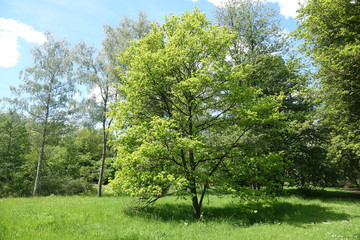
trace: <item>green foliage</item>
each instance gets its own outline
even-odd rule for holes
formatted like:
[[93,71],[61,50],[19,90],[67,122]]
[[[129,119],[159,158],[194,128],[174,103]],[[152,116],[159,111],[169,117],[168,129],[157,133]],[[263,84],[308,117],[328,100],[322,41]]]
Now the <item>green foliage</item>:
[[71,120],[70,118],[71,108],[75,91],[75,83],[73,79],[73,62],[72,53],[69,48],[69,44],[65,41],[55,41],[53,37],[50,33],[46,33],[47,41],[42,45],[33,49],[32,54],[34,58],[34,66],[26,69],[20,76],[24,82],[17,88],[12,87],[12,91],[19,97],[10,101],[26,112],[28,117],[32,119],[32,122],[37,123],[41,134],[41,142],[39,145],[39,154],[34,187],[33,196],[37,195],[38,188],[46,138],[51,134],[56,134],[60,131],[64,130]]
[[119,52],[123,52],[130,44],[131,40],[138,39],[149,31],[150,26],[145,13],[139,11],[138,18],[138,23],[126,17],[122,18],[116,28],[105,25],[104,29],[106,37],[102,44],[102,49],[98,52],[92,47],[87,47],[83,41],[77,45],[75,50],[76,60],[78,64],[77,74],[81,82],[87,86],[89,92],[90,98],[84,101],[82,114],[88,115],[88,118],[83,118],[83,122],[89,126],[101,123],[103,136],[101,154],[102,152],[102,158],[100,166],[100,172],[98,180],[98,196],[101,196],[104,171],[109,171],[104,168],[105,164],[105,160],[107,156],[108,140],[109,134],[108,130],[112,122],[112,118],[108,116],[110,102],[117,100],[117,92],[113,85],[117,83],[121,82],[121,78],[116,73],[115,67],[124,65],[116,57]]
[[64,138],[61,144],[65,148],[67,152],[65,157],[73,172],[72,176],[76,177],[80,177],[84,180],[90,183],[95,183],[98,178],[98,172],[99,162],[101,158],[102,146],[102,136],[100,130],[88,129],[82,129],[76,132],[75,136],[68,136]]
[[[47,43],[33,50],[34,65],[20,74],[25,83],[12,90],[20,97],[12,101],[19,109],[27,111],[23,116],[13,111],[0,115],[0,197],[30,195],[32,182],[36,179],[33,194],[48,195],[54,194],[73,195],[91,190],[93,184],[98,183],[98,196],[101,196],[101,185],[110,183],[111,190],[144,200],[148,208],[144,211],[132,212],[132,208],[119,214],[164,222],[180,220],[187,228],[190,203],[184,202],[177,206],[165,201],[158,207],[150,204],[168,195],[192,200],[192,214],[201,221],[190,220],[192,224],[218,224],[218,218],[226,228],[264,222],[271,224],[285,222],[289,225],[311,225],[328,221],[349,221],[350,215],[341,213],[333,214],[318,204],[307,205],[291,198],[277,201],[276,196],[283,192],[285,182],[304,188],[352,183],[360,185],[360,146],[359,43],[360,9],[358,1],[326,0],[311,0],[299,10],[300,27],[295,35],[304,41],[303,49],[319,67],[314,79],[304,70],[302,60],[287,55],[288,40],[282,30],[277,12],[260,0],[227,0],[216,12],[215,16],[220,26],[214,24],[197,8],[180,16],[168,15],[162,25],[149,23],[144,13],[139,12],[138,23],[124,16],[116,27],[104,26],[105,38],[99,51],[80,42],[72,51],[66,41],[56,41],[47,33]],[[75,76],[78,82],[87,85],[89,94],[81,112],[74,104]],[[77,131],[70,116],[76,111],[82,118],[83,128]],[[161,231],[151,231],[151,238],[174,238],[171,234]],[[205,206],[206,197],[219,194],[214,202],[220,206]],[[149,236],[127,231],[124,238],[142,238]],[[0,237],[14,236],[6,232],[7,228],[0,224]],[[109,237],[105,230],[97,233],[96,237],[117,238],[118,234]],[[313,234],[315,239],[330,237],[320,228],[321,235]],[[103,125],[101,131],[93,129],[99,122]],[[114,148],[108,147],[108,139],[112,142]],[[309,222],[306,215],[314,221]]]
[[[88,129],[82,129],[76,132],[75,136],[68,136],[64,138],[61,142],[61,146],[66,149],[66,156],[63,158],[67,161],[66,165],[68,169],[66,173],[74,178],[74,179],[79,178],[89,183],[96,183],[98,179],[98,171],[100,164],[102,149],[102,134],[100,130]],[[104,173],[104,180],[107,184],[109,178],[111,178],[113,174],[113,168],[111,167],[112,159],[114,154],[111,148],[108,147],[108,152],[106,169]]]
[[63,175],[47,175],[43,177],[41,182],[39,186],[39,194],[45,196],[53,194],[58,195],[73,195],[83,193],[87,191],[91,190],[92,186],[90,183],[78,178],[79,179],[74,179],[69,176]]
[[[43,183],[40,184],[39,189],[39,194],[42,195],[58,194],[65,195],[71,195],[85,192],[91,189],[93,184],[97,183],[98,177],[98,170],[100,165],[102,145],[102,135],[100,130],[88,129],[82,129],[76,132],[75,136],[68,135],[63,138],[58,146],[47,146],[44,156],[45,161],[43,168]],[[112,156],[113,152],[109,149],[109,151],[106,168],[104,175],[104,180],[107,184],[109,178],[113,177],[113,169],[111,168]]]
[[299,38],[305,40],[304,49],[319,66],[318,76],[320,85],[320,89],[318,97],[323,104],[321,110],[320,121],[324,127],[332,129],[327,146],[328,154],[329,159],[337,164],[343,173],[343,177],[354,184],[359,184],[360,168],[360,141],[358,132],[360,125],[360,96],[359,85],[360,79],[359,64],[360,42],[358,37],[360,29],[360,3],[356,1],[328,0],[311,0],[300,11],[299,19],[301,24],[297,33]]
[[269,54],[277,54],[286,49],[287,47],[286,37],[281,26],[278,12],[274,9],[270,7],[262,0],[223,0],[223,6],[217,8],[215,15],[217,22],[223,26],[229,27],[237,36],[231,45],[230,54],[233,61],[237,64],[245,62],[248,63],[253,63],[257,59]]
[[1,113],[0,116],[0,197],[12,195],[19,195],[21,196],[26,194],[26,190],[28,186],[28,182],[25,177],[20,173],[23,173],[22,168],[26,160],[26,155],[30,152],[29,146],[30,140],[29,133],[25,127],[25,122],[19,114],[14,111],[10,111],[7,113]]
[[[85,192],[92,189],[92,184],[97,183],[98,175],[98,169],[100,164],[102,144],[102,135],[99,130],[89,129],[83,129],[76,132],[74,136],[67,135],[57,140],[56,144],[49,144],[45,145],[44,157],[44,162],[42,166],[42,181],[39,185],[39,195],[45,195],[55,194],[70,195]],[[31,138],[30,132],[25,126],[29,125],[29,120],[23,120],[17,113],[11,112],[7,114],[0,114],[5,125],[0,128],[3,137],[1,165],[1,176],[0,197],[13,196],[29,196],[35,175],[38,155],[38,143],[37,137]],[[113,177],[114,171],[111,166],[113,153],[112,149],[108,149],[108,156],[106,170],[104,173],[104,182],[107,183],[109,178]],[[12,128],[10,128],[10,120]]]
[[[47,33],[47,41],[41,46],[37,47],[32,50],[32,54],[34,59],[34,66],[26,68],[25,71],[22,71],[20,76],[23,80],[23,84],[10,88],[19,98],[12,100],[21,110],[25,110],[28,115],[36,122],[44,123],[46,121],[56,123],[62,123],[68,119],[69,108],[73,97],[75,93],[75,88],[73,78],[73,62],[71,50],[69,48],[69,43],[65,41],[55,41],[51,33]],[[46,111],[49,115],[46,120]]]
[[[260,156],[273,152],[282,153],[282,166],[286,170],[281,174],[283,178],[273,178],[278,185],[291,181],[293,184],[306,185],[302,181],[313,184],[329,184],[328,179],[324,175],[328,175],[329,169],[323,166],[325,161],[326,152],[321,145],[321,137],[313,132],[318,131],[313,118],[315,105],[312,91],[309,87],[311,78],[304,69],[303,63],[288,53],[289,39],[283,32],[278,12],[267,5],[264,1],[230,0],[224,2],[224,6],[217,8],[216,19],[221,25],[228,26],[236,35],[230,51],[231,59],[236,64],[247,63],[249,75],[240,82],[260,90],[264,96],[283,96],[281,105],[279,109],[281,113],[281,122],[259,125],[247,134],[243,144],[248,158],[256,159]],[[255,188],[261,184],[251,178],[257,174],[246,174],[244,178],[249,180]],[[313,165],[322,166],[318,171],[313,171]],[[259,175],[263,176],[270,175],[265,170]],[[252,164],[252,169],[258,165]]]
[[[287,169],[287,173],[291,179],[291,184],[299,186],[303,188],[314,186],[337,186],[339,177],[339,169],[327,159],[327,152],[323,145],[326,140],[326,136],[328,133],[316,125],[310,124],[304,128],[294,127],[293,131],[289,134],[287,140],[289,147],[287,154],[287,157],[292,160],[292,164]],[[301,124],[299,125],[303,126],[306,124]]]
[[109,110],[109,103],[116,99],[117,93],[113,86],[116,83],[122,82],[114,68],[124,64],[116,58],[119,52],[124,52],[129,47],[132,40],[136,40],[148,32],[150,28],[150,24],[144,12],[139,12],[137,22],[127,17],[121,18],[117,26],[113,27],[108,25],[104,25],[105,38],[102,43],[102,47],[99,52],[94,46],[87,46],[83,41],[76,45],[74,51],[76,61],[78,65],[75,73],[80,83],[86,86],[88,93],[88,98],[84,101],[80,110],[81,119],[86,127],[95,127],[97,123],[106,124],[103,126],[106,130],[111,124],[111,120],[106,114]]
[[[201,188],[203,193],[211,186],[220,180],[229,184],[234,184],[233,178],[239,169],[250,158],[243,158],[241,141],[252,128],[261,131],[261,126],[268,124],[276,124],[279,120],[280,114],[276,111],[283,97],[264,96],[260,90],[239,82],[249,78],[252,73],[251,66],[243,65],[234,66],[227,58],[230,47],[235,37],[228,29],[213,24],[196,8],[192,13],[186,12],[179,17],[169,15],[162,26],[154,26],[151,32],[135,43],[121,56],[121,61],[127,65],[122,84],[117,86],[124,101],[113,103],[111,113],[114,118],[113,130],[117,135],[114,145],[118,153],[115,163],[118,169],[115,178],[111,183],[115,190],[137,196],[150,202],[169,194],[184,194],[187,190],[191,192],[194,206],[194,216],[199,217],[204,194],[200,195],[196,189]],[[266,158],[272,154],[268,152],[263,156]]]

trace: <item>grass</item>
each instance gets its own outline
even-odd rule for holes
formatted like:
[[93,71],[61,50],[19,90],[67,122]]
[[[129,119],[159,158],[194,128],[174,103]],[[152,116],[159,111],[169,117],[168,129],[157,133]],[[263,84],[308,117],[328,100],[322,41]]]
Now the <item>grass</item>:
[[279,198],[279,201],[265,211],[252,212],[240,210],[234,206],[233,198],[229,196],[221,197],[210,195],[203,208],[204,216],[199,220],[194,220],[191,211],[191,201],[173,198],[163,199],[145,210],[137,211],[130,207],[131,199],[127,197],[105,197],[101,198],[86,196],[55,196],[32,198],[12,198],[0,199],[0,239],[118,239],[266,239],[360,239],[360,195],[333,189],[319,191],[303,191],[289,190],[285,196]]

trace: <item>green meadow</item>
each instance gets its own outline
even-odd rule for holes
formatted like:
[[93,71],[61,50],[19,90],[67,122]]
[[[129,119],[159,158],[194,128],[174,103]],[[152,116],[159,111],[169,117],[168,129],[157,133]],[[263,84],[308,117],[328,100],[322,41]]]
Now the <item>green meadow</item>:
[[220,197],[215,194],[207,195],[201,219],[196,221],[192,215],[190,199],[178,199],[174,197],[162,199],[145,209],[139,209],[131,198],[124,196],[105,196],[101,198],[90,196],[55,196],[31,198],[8,198],[0,199],[0,239],[115,239],[250,239],[360,239],[360,195],[335,189],[304,191],[289,190],[270,207],[263,209],[249,211],[245,208],[239,208],[231,196]]

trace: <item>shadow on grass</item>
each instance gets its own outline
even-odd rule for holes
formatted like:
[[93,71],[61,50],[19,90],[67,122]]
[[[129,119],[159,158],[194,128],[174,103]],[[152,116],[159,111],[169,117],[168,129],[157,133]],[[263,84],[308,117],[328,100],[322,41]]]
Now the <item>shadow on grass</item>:
[[349,220],[350,216],[347,214],[341,213],[337,213],[328,208],[313,204],[295,204],[284,202],[279,202],[270,207],[254,211],[242,210],[234,206],[230,205],[222,207],[212,207],[210,204],[203,207],[203,215],[200,220],[196,220],[192,215],[192,209],[191,205],[179,203],[166,203],[153,205],[141,210],[129,208],[125,211],[127,215],[141,217],[151,220],[162,221],[166,222],[169,221],[192,223],[199,221],[210,222],[225,222],[237,226],[249,226],[258,223],[270,223],[272,224],[285,223],[301,227],[306,224],[311,224],[336,221]]
[[299,226],[306,224],[310,224],[323,223],[337,221],[349,220],[350,216],[344,213],[338,213],[331,210],[331,208],[325,207],[320,206],[315,204],[295,204],[284,202],[278,203],[273,206],[274,212],[274,217],[275,217],[274,221]]
[[357,194],[350,191],[328,191],[324,189],[289,189],[284,191],[285,195],[285,196],[294,195],[295,195],[304,199],[318,199],[322,201],[329,202],[336,202],[340,203],[351,202],[355,202],[360,200],[360,194]]

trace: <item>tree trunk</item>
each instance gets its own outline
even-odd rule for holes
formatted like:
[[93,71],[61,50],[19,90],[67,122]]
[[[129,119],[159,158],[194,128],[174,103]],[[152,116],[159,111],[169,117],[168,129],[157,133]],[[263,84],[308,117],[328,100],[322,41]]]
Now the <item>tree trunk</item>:
[[33,196],[37,196],[38,188],[39,184],[41,167],[43,158],[44,151],[45,137],[46,139],[47,124],[49,112],[49,108],[48,107],[46,113],[45,117],[44,126],[43,130],[41,143],[39,157],[37,168],[36,176],[35,181],[33,192]]
[[191,169],[190,181],[191,181],[190,191],[192,195],[193,212],[193,216],[197,219],[199,219],[201,215],[201,206],[199,203],[197,195],[196,182],[194,175],[196,166],[195,167],[194,154],[192,150],[190,150],[189,153],[189,157]]
[[38,165],[37,166],[37,170],[34,187],[33,192],[33,196],[37,196],[38,188],[39,184],[41,167],[44,153],[44,148],[46,135],[47,131],[47,127],[49,116],[50,102],[51,98],[52,88],[50,84],[46,104],[46,109],[42,137],[40,149]]
[[197,219],[199,219],[201,215],[201,206],[198,201],[197,193],[195,183],[191,185],[193,185],[190,190],[193,197],[192,198],[193,212],[193,216]]
[[195,183],[191,188],[191,192],[193,195],[192,201],[193,205],[193,214],[196,219],[199,219],[201,216],[201,209],[203,200],[208,187],[208,182],[207,180],[204,186],[203,191],[200,197],[200,201],[198,201],[196,186]]
[[103,121],[103,142],[102,157],[100,167],[99,179],[98,183],[97,194],[98,197],[101,197],[102,185],[103,174],[105,161],[106,155],[107,140],[106,131],[106,117]]
[[[193,150],[189,150],[189,161],[191,170],[190,177],[190,183],[191,181],[190,187],[190,191],[192,195],[193,215],[196,219],[199,219],[201,215],[201,205],[202,199],[201,197],[201,202],[199,203],[197,194],[195,174],[196,170],[196,165],[195,161],[194,152]],[[189,106],[189,115],[188,119],[189,129],[189,136],[192,141],[193,138],[193,131],[192,112],[192,108],[190,103]],[[191,102],[192,98],[188,101]]]

